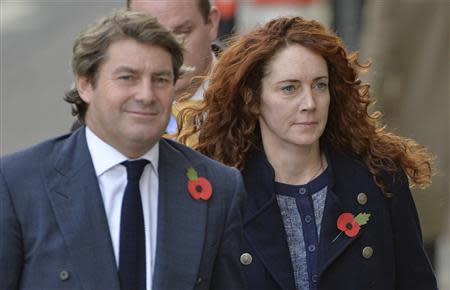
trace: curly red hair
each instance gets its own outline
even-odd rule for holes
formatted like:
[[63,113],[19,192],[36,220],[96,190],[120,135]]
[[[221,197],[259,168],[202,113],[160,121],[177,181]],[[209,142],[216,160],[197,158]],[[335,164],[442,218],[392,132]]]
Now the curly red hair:
[[204,105],[200,108],[188,108],[182,111],[178,119],[181,133],[178,139],[184,143],[192,134],[198,134],[198,143],[194,148],[206,155],[228,165],[243,168],[247,156],[251,149],[262,147],[258,121],[262,78],[269,60],[281,49],[292,44],[299,44],[321,55],[327,62],[329,74],[330,104],[327,126],[320,140],[321,144],[332,150],[359,156],[374,176],[377,183],[384,188],[381,178],[382,173],[395,173],[401,169],[405,171],[413,185],[425,186],[430,184],[433,171],[431,154],[422,146],[410,139],[400,137],[386,131],[380,124],[381,113],[377,112],[370,114],[367,109],[374,101],[369,92],[370,86],[361,82],[358,78],[359,72],[367,69],[371,64],[360,64],[356,53],[348,54],[341,39],[327,30],[318,22],[305,20],[299,17],[289,18],[282,17],[271,21],[264,26],[235,39],[220,57],[210,78],[210,84],[204,95]]

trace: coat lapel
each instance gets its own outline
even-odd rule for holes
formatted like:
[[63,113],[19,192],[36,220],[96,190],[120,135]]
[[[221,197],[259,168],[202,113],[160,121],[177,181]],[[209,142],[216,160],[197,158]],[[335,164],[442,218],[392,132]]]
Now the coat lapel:
[[[350,172],[346,167],[348,158],[343,158],[337,154],[329,153],[327,156],[331,173],[331,178],[324,210],[320,236],[319,249],[319,273],[321,274],[330,266],[332,262],[342,254],[346,248],[352,244],[359,236],[361,232],[354,237],[350,238],[343,233],[333,242],[337,235],[339,235],[340,231],[337,227],[337,220],[340,214],[347,212],[355,214],[355,209],[344,205],[344,204],[348,204],[347,199],[352,197],[347,187],[343,187],[339,181],[343,180],[340,174],[344,173],[346,181],[348,175],[345,174]],[[339,171],[335,170],[339,167]]]
[[243,174],[246,187],[249,196],[247,204],[247,210],[244,217],[244,225],[245,237],[268,271],[272,275],[274,279],[281,287],[281,289],[296,289],[292,264],[285,231],[279,207],[274,194],[275,190],[274,185],[274,173],[272,168],[266,159],[263,152],[255,151],[248,158]]
[[351,211],[344,211],[337,195],[330,189],[327,194],[327,198],[324,211],[319,246],[319,273],[322,274],[331,263],[354,241],[358,238],[359,234],[352,238],[348,237],[343,233],[333,242],[337,235],[339,235],[340,231],[337,227],[337,220],[340,214],[344,212],[353,212]]
[[154,289],[162,290],[169,289],[191,289],[195,284],[202,254],[207,222],[207,202],[202,200],[194,200],[190,195],[187,189],[188,178],[186,174],[189,167],[193,166],[200,176],[205,175],[204,168],[197,164],[191,164],[181,152],[175,149],[163,139],[160,142],[159,169],[158,167],[159,181],[158,222],[157,236],[156,257],[153,283]]
[[261,260],[274,279],[280,285],[282,289],[295,289],[295,284],[290,254],[287,243],[287,239],[284,228],[279,208],[274,198],[256,217],[246,222],[245,227],[245,237],[254,249],[256,254],[259,255]]
[[49,197],[54,210],[57,222],[66,243],[70,256],[70,262],[79,278],[84,289],[88,290],[101,289],[119,290],[119,284],[114,254],[104,207],[95,172],[87,146],[84,129],[79,129],[67,139],[55,153],[56,158],[55,167],[48,177]]

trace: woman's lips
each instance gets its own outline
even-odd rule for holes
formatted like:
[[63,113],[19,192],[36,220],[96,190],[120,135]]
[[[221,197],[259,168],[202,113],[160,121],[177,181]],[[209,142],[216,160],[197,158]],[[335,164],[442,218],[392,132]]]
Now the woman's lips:
[[297,122],[294,124],[298,125],[309,126],[317,125],[319,123],[317,122]]

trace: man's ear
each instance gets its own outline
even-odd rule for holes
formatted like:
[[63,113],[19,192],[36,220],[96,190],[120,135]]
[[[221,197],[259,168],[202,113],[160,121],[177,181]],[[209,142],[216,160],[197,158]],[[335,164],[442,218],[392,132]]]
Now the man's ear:
[[91,102],[93,95],[93,87],[90,78],[89,78],[85,76],[76,76],[76,87],[79,95],[84,102],[88,104]]
[[214,6],[212,6],[208,16],[208,21],[207,26],[208,24],[210,28],[209,31],[209,36],[210,42],[212,42],[216,40],[218,33],[219,24],[220,20],[220,11]]

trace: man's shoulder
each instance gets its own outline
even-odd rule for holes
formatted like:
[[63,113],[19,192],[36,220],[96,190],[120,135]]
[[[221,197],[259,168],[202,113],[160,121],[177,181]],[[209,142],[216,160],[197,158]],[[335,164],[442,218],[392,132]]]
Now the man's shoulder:
[[37,164],[39,160],[49,160],[53,155],[57,154],[57,148],[63,144],[66,139],[70,138],[71,134],[66,134],[46,140],[32,146],[13,153],[8,154],[0,157],[0,165],[2,171],[9,170],[21,170],[24,166],[30,168]]
[[189,147],[180,143],[163,137],[161,142],[163,142],[171,148],[181,153],[190,163],[195,164],[201,164],[208,169],[230,172],[237,171],[237,169],[232,167],[227,166],[217,161],[212,159]]

